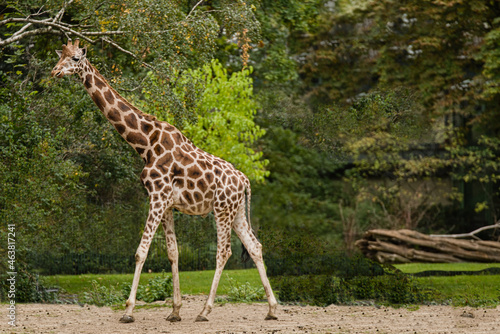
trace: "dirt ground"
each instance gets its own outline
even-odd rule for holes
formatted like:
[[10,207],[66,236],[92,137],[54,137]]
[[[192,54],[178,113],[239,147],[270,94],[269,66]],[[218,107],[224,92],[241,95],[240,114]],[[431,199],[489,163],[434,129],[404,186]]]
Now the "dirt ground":
[[209,316],[209,322],[195,324],[194,320],[202,308],[206,297],[202,296],[183,296],[183,306],[181,310],[182,322],[170,323],[165,320],[171,309],[166,307],[146,308],[136,309],[134,314],[136,322],[127,324],[123,324],[118,321],[124,311],[115,311],[107,307],[43,304],[17,304],[16,327],[9,326],[7,322],[7,304],[0,305],[0,333],[96,333],[100,334],[117,333],[239,333],[397,333],[468,333],[500,333],[500,306],[495,309],[471,308],[456,308],[449,306],[421,306],[410,309],[367,306],[334,306],[324,307],[279,305],[277,313],[279,319],[275,321],[267,321],[263,320],[267,312],[267,303],[243,304],[217,304]]

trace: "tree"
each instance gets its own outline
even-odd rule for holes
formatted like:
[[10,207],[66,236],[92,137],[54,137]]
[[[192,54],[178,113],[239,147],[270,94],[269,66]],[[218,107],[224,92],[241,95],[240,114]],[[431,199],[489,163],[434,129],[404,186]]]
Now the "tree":
[[[460,214],[470,222],[480,217],[476,214],[483,208],[498,208],[497,154],[498,129],[494,120],[498,114],[497,77],[495,73],[498,61],[498,18],[500,10],[496,2],[479,0],[463,2],[452,1],[432,2],[407,1],[399,3],[391,1],[364,2],[344,1],[338,2],[333,9],[321,10],[315,31],[299,40],[297,53],[301,55],[300,70],[303,93],[314,111],[307,126],[308,138],[318,147],[329,150],[339,157],[354,157],[354,174],[366,180],[375,176],[392,175],[383,191],[390,190],[395,177],[408,181],[446,174],[451,177],[453,194],[460,190],[463,205],[471,215]],[[423,129],[417,126],[404,126],[406,130],[399,134],[392,129],[402,121],[384,123],[387,118],[377,112],[371,121],[373,126],[390,125],[392,130],[373,131],[363,125],[366,120],[352,118],[350,105],[359,111],[359,101],[367,101],[366,95],[400,93],[402,88],[419,98],[412,101],[411,113],[417,110],[429,132],[419,140],[408,143],[405,131]],[[338,139],[342,132],[333,131],[339,123],[351,126],[352,140],[346,142]],[[499,215],[490,211],[490,218],[486,215],[474,224],[484,224]],[[334,105],[326,114],[322,105]],[[432,156],[426,156],[425,152],[435,151]],[[477,196],[486,191],[486,197]],[[346,155],[345,148],[353,155]],[[332,126],[329,131],[322,131]]]
[[225,29],[228,37],[245,28],[251,34],[258,34],[258,22],[254,19],[252,7],[243,2],[221,1],[206,5],[200,1],[195,3],[172,0],[153,1],[147,0],[112,3],[95,1],[76,2],[69,0],[61,4],[41,1],[18,4],[8,2],[5,8],[3,18],[0,22],[3,37],[0,41],[1,48],[12,44],[16,45],[24,39],[49,34],[62,36],[64,40],[70,37],[79,38],[88,43],[95,45],[102,43],[110,46],[134,58],[141,64],[152,68],[148,61],[158,64],[166,61],[179,68],[184,68],[210,60],[215,50],[215,40],[219,36],[221,27]]
[[[253,91],[252,80],[249,76],[253,68],[231,73],[230,77],[227,72],[218,61],[214,60],[211,63],[197,69],[182,72],[178,71],[171,77],[166,79],[156,75],[152,72],[148,73],[149,81],[143,91],[145,99],[138,102],[144,111],[155,115],[160,119],[177,125],[184,134],[197,146],[232,163],[252,180],[263,182],[266,175],[265,167],[269,161],[261,159],[263,153],[252,150],[252,145],[266,132],[253,121],[258,105],[253,97]],[[177,83],[170,92],[164,88],[169,86],[166,80],[173,80]]]

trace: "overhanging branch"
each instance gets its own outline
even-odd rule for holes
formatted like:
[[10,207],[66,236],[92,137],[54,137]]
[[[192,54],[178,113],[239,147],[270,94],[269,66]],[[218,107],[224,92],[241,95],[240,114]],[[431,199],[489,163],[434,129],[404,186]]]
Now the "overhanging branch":
[[457,238],[455,239],[464,238],[473,238],[477,240],[482,240],[475,235],[483,231],[494,229],[500,229],[500,221],[499,221],[492,225],[484,226],[473,231],[468,233],[456,234],[435,235],[430,234],[430,237],[439,238]]

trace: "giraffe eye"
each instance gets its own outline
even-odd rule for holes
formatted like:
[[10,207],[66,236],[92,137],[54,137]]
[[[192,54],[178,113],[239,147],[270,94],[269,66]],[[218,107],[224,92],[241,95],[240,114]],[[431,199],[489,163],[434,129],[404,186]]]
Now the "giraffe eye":
[[71,58],[73,59],[72,60],[76,62],[77,62],[81,59],[79,57],[75,56]]

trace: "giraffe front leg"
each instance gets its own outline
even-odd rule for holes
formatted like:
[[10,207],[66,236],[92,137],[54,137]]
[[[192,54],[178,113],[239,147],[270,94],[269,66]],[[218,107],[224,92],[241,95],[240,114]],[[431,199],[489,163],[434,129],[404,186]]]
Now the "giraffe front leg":
[[210,313],[214,305],[216,293],[223,269],[232,252],[231,249],[231,243],[230,239],[231,235],[231,231],[230,222],[221,226],[218,223],[217,240],[217,251],[216,268],[210,292],[206,303],[202,311],[198,316],[195,321],[198,322],[204,321],[208,321],[207,315]]
[[178,263],[178,250],[174,226],[173,213],[171,209],[166,211],[162,224],[165,234],[167,247],[168,257],[171,264],[172,273],[173,291],[173,310],[170,315],[166,319],[167,321],[174,322],[181,321],[181,318],[179,314],[180,309],[182,305],[182,300],[180,290],[179,276]]
[[144,235],[138,248],[135,256],[136,264],[133,281],[130,294],[128,299],[126,303],[126,307],[125,314],[120,318],[120,322],[127,323],[134,322],[135,320],[132,314],[135,306],[137,289],[138,287],[140,276],[142,269],[144,263],[147,256],[147,251],[144,251],[143,245]]
[[135,255],[136,263],[133,281],[129,297],[126,303],[126,307],[125,314],[120,318],[120,322],[125,323],[135,322],[132,314],[135,306],[137,290],[139,284],[140,276],[145,261],[154,235],[163,215],[163,209],[152,210],[153,204],[151,201],[149,216],[138,248]]

